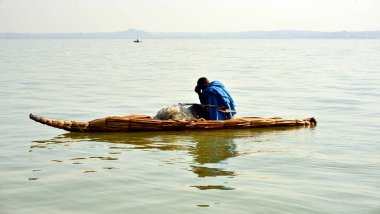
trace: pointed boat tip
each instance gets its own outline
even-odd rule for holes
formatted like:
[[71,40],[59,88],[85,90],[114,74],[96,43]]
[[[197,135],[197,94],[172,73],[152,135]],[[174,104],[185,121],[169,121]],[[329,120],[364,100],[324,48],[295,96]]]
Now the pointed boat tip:
[[30,113],[29,116],[30,119],[35,120],[38,116],[32,113]]
[[33,114],[34,113],[30,113],[29,116],[30,119],[35,121],[38,122],[39,122],[38,119],[40,118],[38,116]]

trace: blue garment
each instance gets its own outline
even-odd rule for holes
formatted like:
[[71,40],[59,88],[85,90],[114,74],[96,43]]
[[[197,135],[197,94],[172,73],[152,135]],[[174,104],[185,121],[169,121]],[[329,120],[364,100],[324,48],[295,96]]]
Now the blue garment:
[[[202,97],[206,99],[207,98],[209,106],[210,105],[215,105],[219,107],[225,107],[228,109],[235,110],[235,107],[234,102],[232,98],[222,83],[218,81],[212,81],[202,92]],[[235,113],[223,113],[218,110],[219,109],[213,108],[209,108],[210,120],[220,120],[231,119],[233,115],[237,114]]]

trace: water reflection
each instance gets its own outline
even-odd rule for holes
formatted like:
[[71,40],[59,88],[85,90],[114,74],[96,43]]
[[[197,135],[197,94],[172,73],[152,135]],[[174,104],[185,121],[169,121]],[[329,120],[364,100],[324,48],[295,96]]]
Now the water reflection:
[[190,186],[193,187],[198,188],[200,190],[209,190],[213,189],[222,190],[234,190],[235,188],[223,186],[221,185],[207,185],[203,186]]
[[235,172],[231,171],[224,170],[220,168],[212,168],[201,166],[191,166],[191,171],[192,171],[200,177],[208,177],[225,176],[230,176],[232,177],[237,175]]
[[[86,142],[92,142],[111,143],[108,145],[110,156],[77,157],[69,159],[74,164],[81,164],[81,161],[86,159],[117,160],[119,159],[111,156],[127,151],[136,150],[180,151],[184,151],[192,157],[192,161],[187,170],[192,172],[198,176],[196,177],[203,178],[224,176],[227,178],[232,178],[239,175],[239,173],[221,168],[214,165],[220,166],[220,163],[228,159],[240,156],[246,154],[237,150],[237,141],[241,139],[252,139],[252,142],[257,141],[258,137],[265,135],[276,134],[280,132],[298,129],[295,127],[291,128],[262,129],[252,130],[229,130],[197,131],[167,132],[156,132],[116,133],[68,133],[60,135],[48,140],[34,141],[37,144],[31,145],[31,149],[40,149],[47,148],[51,145],[61,144],[66,146],[73,143]],[[233,190],[234,188],[221,185],[193,185],[192,187],[202,190],[218,189],[219,190]],[[83,173],[92,173],[97,171],[92,170],[88,170]],[[117,169],[117,167],[106,167],[103,169]]]

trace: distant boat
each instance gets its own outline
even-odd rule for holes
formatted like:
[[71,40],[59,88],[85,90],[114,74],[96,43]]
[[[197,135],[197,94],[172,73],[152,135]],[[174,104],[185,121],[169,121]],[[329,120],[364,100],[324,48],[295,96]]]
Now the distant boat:
[[138,39],[132,42],[138,43],[142,43],[142,41]]

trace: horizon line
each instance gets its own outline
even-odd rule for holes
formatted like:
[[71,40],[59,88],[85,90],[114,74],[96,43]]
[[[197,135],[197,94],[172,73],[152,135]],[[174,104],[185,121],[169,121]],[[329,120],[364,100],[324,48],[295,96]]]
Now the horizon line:
[[215,33],[234,33],[255,32],[282,32],[286,31],[291,32],[306,32],[323,33],[327,33],[348,32],[380,32],[380,29],[374,30],[336,30],[332,31],[314,30],[297,30],[293,29],[263,30],[251,30],[233,31],[227,32],[229,31],[215,31],[211,32],[205,31],[179,31],[163,32],[149,31],[132,28],[126,30],[112,31],[103,31],[83,32],[79,32],[81,31],[75,32],[23,32],[0,32],[2,34],[8,34],[6,33],[13,34],[67,34],[84,33],[82,34],[90,33],[88,34],[95,33],[113,33],[124,32],[133,31],[137,32],[154,33],[156,34],[161,33],[206,33],[210,34]]

